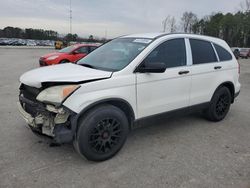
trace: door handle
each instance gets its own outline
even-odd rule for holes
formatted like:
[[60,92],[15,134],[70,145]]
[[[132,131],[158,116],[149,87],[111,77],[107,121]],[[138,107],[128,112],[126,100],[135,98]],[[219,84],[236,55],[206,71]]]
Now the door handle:
[[217,70],[223,68],[220,66],[215,66],[214,69]]
[[180,70],[179,75],[187,74],[191,71],[181,71]]

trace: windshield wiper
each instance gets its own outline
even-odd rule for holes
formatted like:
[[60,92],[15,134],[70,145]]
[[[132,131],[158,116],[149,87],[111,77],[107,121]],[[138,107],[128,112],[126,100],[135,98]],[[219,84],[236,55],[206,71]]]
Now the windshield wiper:
[[111,72],[117,71],[119,70],[114,69],[99,67],[88,64],[84,64],[86,63],[82,64],[76,64],[79,65],[90,68],[99,70]]
[[77,65],[85,66],[86,67],[95,69],[95,67],[89,64],[79,64]]

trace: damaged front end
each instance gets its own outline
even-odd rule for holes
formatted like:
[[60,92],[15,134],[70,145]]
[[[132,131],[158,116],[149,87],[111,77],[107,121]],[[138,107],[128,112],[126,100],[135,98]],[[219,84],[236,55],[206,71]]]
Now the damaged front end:
[[46,102],[42,102],[38,100],[39,96],[45,89],[40,89],[21,84],[19,97],[18,108],[22,116],[25,120],[29,126],[34,132],[46,135],[52,138],[54,142],[59,144],[71,142],[73,139],[73,135],[71,125],[72,120],[76,114],[65,107],[61,105],[53,103]]

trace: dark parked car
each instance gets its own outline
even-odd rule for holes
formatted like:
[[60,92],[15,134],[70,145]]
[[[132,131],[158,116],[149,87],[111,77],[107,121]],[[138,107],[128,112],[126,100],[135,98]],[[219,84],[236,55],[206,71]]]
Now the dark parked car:
[[236,59],[239,59],[240,55],[240,50],[237,48],[233,50],[234,56],[235,54]]

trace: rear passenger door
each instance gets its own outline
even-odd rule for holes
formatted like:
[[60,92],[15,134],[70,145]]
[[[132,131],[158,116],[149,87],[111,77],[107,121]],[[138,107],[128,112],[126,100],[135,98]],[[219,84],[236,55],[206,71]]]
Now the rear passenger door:
[[211,42],[206,41],[198,39],[189,39],[190,42],[193,65],[191,66],[192,70],[192,83],[190,95],[190,105],[194,105],[209,102],[213,93],[213,88],[215,88],[217,84],[218,74],[219,68],[220,70],[220,65],[218,62],[218,58],[213,46]]
[[154,49],[144,60],[141,65],[148,63],[165,63],[167,67],[166,71],[163,73],[136,73],[137,85],[137,109],[139,118],[161,113],[189,106],[189,96],[191,81],[191,73],[190,66],[187,66],[187,59],[185,41],[182,37],[177,39],[172,39],[164,42]]

